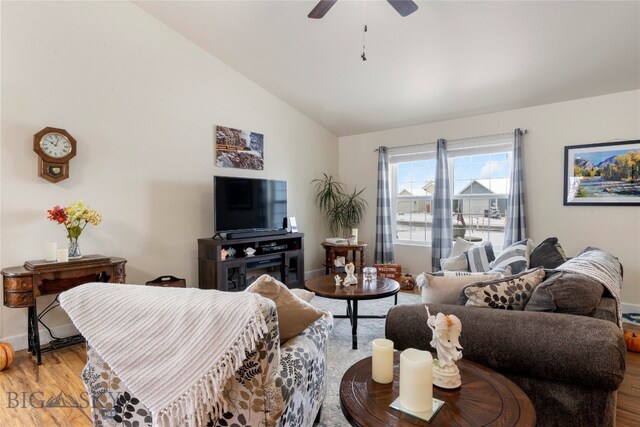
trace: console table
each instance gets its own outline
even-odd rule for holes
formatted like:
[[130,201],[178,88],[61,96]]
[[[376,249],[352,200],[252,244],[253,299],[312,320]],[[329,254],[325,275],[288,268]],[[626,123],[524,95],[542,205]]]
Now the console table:
[[[262,274],[269,274],[291,288],[302,288],[304,284],[304,233],[292,233],[291,234],[271,236],[260,236],[248,238],[234,239],[206,238],[198,239],[198,265],[199,287],[203,289],[215,289],[225,291],[243,291],[247,285]],[[223,250],[228,252],[231,248],[235,252],[234,256],[224,255]],[[244,251],[250,248],[255,251],[253,255],[246,255]]]
[[62,338],[57,338],[52,335],[53,339],[46,348],[41,348],[40,343],[38,325],[40,323],[51,332],[42,319],[51,309],[58,305],[57,295],[53,302],[38,314],[36,306],[36,298],[43,295],[54,295],[85,283],[96,282],[125,283],[125,267],[126,259],[117,257],[108,257],[101,255],[87,255],[79,259],[61,263],[42,260],[26,261],[23,266],[9,267],[0,271],[3,277],[4,290],[3,294],[5,306],[11,308],[28,308],[28,349],[37,358],[37,363],[41,365],[41,353],[54,350],[81,341],[74,337]]
[[[325,250],[325,275],[336,273],[336,268],[334,262],[337,256],[345,256],[345,264],[351,261],[353,262],[356,268],[356,272],[362,272],[362,268],[365,266],[364,259],[364,254],[367,244],[363,242],[359,242],[355,244],[337,245],[325,242],[320,243]],[[348,257],[350,250],[353,255],[350,261]],[[358,253],[360,259],[358,264],[357,257]]]

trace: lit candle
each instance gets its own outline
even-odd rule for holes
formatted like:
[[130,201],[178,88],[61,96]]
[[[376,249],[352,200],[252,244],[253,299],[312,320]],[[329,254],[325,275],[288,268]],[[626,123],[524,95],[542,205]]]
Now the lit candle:
[[372,343],[372,377],[373,381],[383,384],[387,384],[392,382],[394,377],[393,364],[393,347],[394,343],[390,340],[386,339],[375,339]]
[[69,261],[68,254],[68,248],[62,248],[57,250],[57,262],[67,262]]
[[400,356],[400,376],[399,383],[400,393],[399,397],[401,405],[408,410],[416,412],[424,412],[432,410],[433,387],[432,382],[433,375],[432,358],[431,354],[427,351],[422,351],[410,348],[402,352]]
[[57,243],[55,242],[50,242],[46,244],[46,261],[56,261],[57,257]]

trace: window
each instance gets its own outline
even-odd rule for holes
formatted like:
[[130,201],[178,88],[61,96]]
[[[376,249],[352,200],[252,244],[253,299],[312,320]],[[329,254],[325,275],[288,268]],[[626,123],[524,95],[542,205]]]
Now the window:
[[[502,249],[505,229],[510,179],[512,138],[476,139],[473,144],[468,141],[464,143],[448,142],[449,169],[452,201],[453,236],[464,234],[465,238],[478,242],[490,241],[496,250]],[[392,210],[395,218],[394,243],[420,244],[425,245],[430,244],[434,186],[436,167],[434,143],[390,150],[392,193]]]

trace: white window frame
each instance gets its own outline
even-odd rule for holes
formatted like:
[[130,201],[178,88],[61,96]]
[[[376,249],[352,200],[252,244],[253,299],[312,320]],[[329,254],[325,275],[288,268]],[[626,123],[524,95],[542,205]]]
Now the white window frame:
[[[396,238],[398,193],[397,170],[397,164],[422,160],[436,159],[436,143],[427,143],[394,148],[389,148],[389,153],[391,193],[392,236],[394,245],[418,246],[431,247],[431,241],[400,240]],[[453,159],[457,157],[508,152],[513,152],[513,133],[448,141],[447,146],[449,177],[452,193],[454,180]],[[487,199],[487,195],[476,195],[456,196],[452,195],[452,200]],[[400,200],[404,199],[433,201],[433,196],[400,196]],[[510,194],[492,194],[491,199],[508,198]]]

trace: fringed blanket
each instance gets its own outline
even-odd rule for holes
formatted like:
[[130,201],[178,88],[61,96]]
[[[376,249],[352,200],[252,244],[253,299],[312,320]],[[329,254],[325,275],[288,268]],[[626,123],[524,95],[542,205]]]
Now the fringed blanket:
[[622,316],[620,296],[622,279],[622,272],[621,265],[618,259],[612,255],[604,251],[597,249],[593,249],[583,253],[578,256],[567,261],[554,270],[576,273],[585,275],[601,283],[610,293],[617,303],[617,311],[618,325],[622,328]]
[[89,283],[60,294],[61,304],[81,333],[103,359],[141,401],[151,410],[154,426],[205,426],[209,420],[207,414],[220,415],[227,410],[222,391],[225,383],[241,365],[247,351],[255,350],[257,342],[268,331],[261,309],[261,298],[256,294],[244,292],[223,292],[190,288],[162,288],[142,286]]

